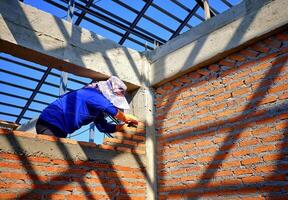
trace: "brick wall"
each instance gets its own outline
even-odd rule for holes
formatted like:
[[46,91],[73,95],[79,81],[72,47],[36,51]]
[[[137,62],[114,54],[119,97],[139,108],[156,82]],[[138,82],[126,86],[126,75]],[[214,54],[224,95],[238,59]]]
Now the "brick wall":
[[182,76],[161,86],[156,89],[156,122],[158,147],[157,151],[158,161],[158,191],[159,199],[180,198],[188,199],[199,198],[224,199],[288,199],[288,161],[287,157],[288,149],[288,32],[282,32],[239,51],[218,62]]
[[[144,139],[144,126],[142,123],[137,129],[126,127],[124,132],[115,133],[116,138],[106,139],[106,144],[101,145],[85,142],[78,142],[74,140],[57,138],[44,135],[38,135],[30,133],[0,129],[0,199],[78,199],[141,199],[145,199],[146,193],[145,168],[145,164],[141,162],[140,156],[145,154],[145,147],[143,151]],[[60,149],[60,155],[54,158],[49,152],[55,151]],[[104,159],[92,159],[90,154],[99,154]],[[86,153],[87,159],[77,159],[82,151]],[[119,161],[108,160],[114,158],[118,156],[122,156]],[[136,164],[129,164],[131,158],[136,160]],[[33,147],[27,147],[30,145],[35,147],[33,152]],[[131,155],[127,159],[125,155]],[[44,154],[44,144],[46,149]],[[58,157],[66,157],[62,159]],[[72,151],[75,151],[72,156]],[[77,150],[78,147],[81,151]]]

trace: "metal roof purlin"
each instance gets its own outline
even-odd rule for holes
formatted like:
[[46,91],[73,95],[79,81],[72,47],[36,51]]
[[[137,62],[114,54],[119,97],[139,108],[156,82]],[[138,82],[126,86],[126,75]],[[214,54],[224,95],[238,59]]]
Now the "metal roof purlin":
[[[24,107],[19,115],[16,120],[15,123],[19,123],[34,99],[41,87],[44,83],[45,81],[52,69],[48,67],[38,83],[36,87],[33,91],[29,99],[26,103]],[[86,13],[87,12],[83,11],[82,12],[78,18],[77,19],[75,23],[77,25],[79,25],[81,22]],[[93,0],[89,0],[89,3],[88,1],[87,6],[90,6],[92,4]],[[68,81],[68,78],[67,79]]]
[[[153,0],[149,0],[142,9],[135,19],[132,23],[130,27],[132,29],[134,29],[136,25],[142,17],[151,4],[152,4]],[[124,43],[128,36],[130,32],[131,31],[126,31],[126,32],[119,42],[120,46],[121,45]]]
[[178,34],[179,36],[179,34],[184,27],[187,22],[188,24],[188,22],[191,18],[196,12],[200,6],[198,5],[200,4],[196,4],[194,7],[186,17],[183,22],[181,25],[180,23],[180,25],[170,38],[169,40],[177,36]]

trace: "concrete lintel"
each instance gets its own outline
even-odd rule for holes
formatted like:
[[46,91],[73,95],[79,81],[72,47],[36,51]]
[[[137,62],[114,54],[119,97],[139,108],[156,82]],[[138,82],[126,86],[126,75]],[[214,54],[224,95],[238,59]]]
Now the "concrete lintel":
[[16,0],[2,0],[0,3],[0,51],[34,62],[68,72],[81,76],[102,80],[112,75],[116,75],[128,84],[128,88],[132,90],[140,86],[141,72],[141,67],[143,63],[143,56],[139,52],[122,46],[110,40],[104,38],[83,28],[74,25],[64,20],[58,18],[52,15],[20,2]]
[[[53,142],[41,139],[33,138],[34,139],[18,136],[11,134],[6,134],[4,135],[0,135],[0,152],[5,153],[9,153],[27,156],[46,157],[46,158],[68,160],[79,161],[77,160],[88,161],[99,161],[123,166],[134,167],[132,168],[146,167],[146,158],[141,155],[137,155],[138,160],[130,153],[125,153],[107,150],[100,149],[96,147],[90,147],[78,144],[73,144],[58,142]],[[140,167],[139,160],[141,160],[141,165]]]
[[288,8],[288,1],[284,0],[244,0],[243,2],[231,9],[205,22],[185,33],[175,38],[159,48],[149,53],[149,58],[151,61],[151,70],[152,70],[150,79],[153,86],[156,86],[166,82],[188,72],[217,61],[244,46],[268,36],[277,31],[284,29],[288,23],[288,12],[284,8]]

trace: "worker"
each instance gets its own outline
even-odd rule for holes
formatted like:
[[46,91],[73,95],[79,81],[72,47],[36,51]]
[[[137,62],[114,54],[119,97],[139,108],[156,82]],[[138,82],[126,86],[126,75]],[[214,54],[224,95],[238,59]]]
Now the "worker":
[[[64,138],[69,134],[74,132],[82,126],[94,122],[99,131],[109,133],[123,130],[123,125],[125,124],[137,125],[138,121],[135,116],[128,114],[124,114],[123,110],[129,109],[129,105],[124,96],[127,88],[125,84],[117,77],[112,76],[106,81],[98,81],[100,82],[93,81],[86,86],[80,89],[66,93],[46,107],[42,112],[36,124],[36,130],[38,134],[44,134]],[[105,118],[105,113],[125,123],[119,124],[112,124],[107,122]]]

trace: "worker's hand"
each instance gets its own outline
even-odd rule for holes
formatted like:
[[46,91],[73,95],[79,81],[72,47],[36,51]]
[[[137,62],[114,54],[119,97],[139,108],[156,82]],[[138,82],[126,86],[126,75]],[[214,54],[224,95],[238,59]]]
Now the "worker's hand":
[[125,114],[126,122],[124,123],[131,124],[138,125],[138,121],[137,117],[134,116],[130,114]]
[[125,114],[119,110],[116,115],[115,117],[114,115],[115,118],[128,124],[137,125],[138,125],[138,119],[134,116],[130,114]]
[[116,127],[116,131],[119,132],[124,131],[124,125],[126,124],[117,124]]

